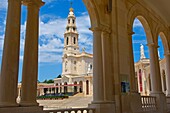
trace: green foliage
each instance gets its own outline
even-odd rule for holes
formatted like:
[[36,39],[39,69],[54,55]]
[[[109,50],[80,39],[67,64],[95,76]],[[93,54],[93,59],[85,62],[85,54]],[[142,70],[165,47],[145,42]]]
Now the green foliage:
[[46,84],[53,83],[54,83],[54,79],[53,81],[52,79],[48,80],[47,79],[42,82],[44,83],[48,83]]
[[61,78],[61,74],[60,76],[59,74],[57,78]]

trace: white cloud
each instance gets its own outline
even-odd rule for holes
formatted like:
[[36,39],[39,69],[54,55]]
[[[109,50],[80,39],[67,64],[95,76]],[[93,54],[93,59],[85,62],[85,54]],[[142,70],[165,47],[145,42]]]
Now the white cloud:
[[139,20],[137,19],[135,19],[133,25],[133,27],[143,27],[143,26]]
[[51,62],[51,63],[53,62],[58,63],[56,62],[61,62],[62,60],[62,55],[60,54],[52,53],[44,52],[40,52],[39,55],[39,62],[43,63],[47,63]]
[[[1,35],[0,38],[0,50],[3,50],[4,40],[4,35]],[[2,54],[2,53],[1,52],[1,54]]]
[[147,40],[133,40],[133,44],[146,44],[147,42]]
[[[40,53],[40,61],[38,62],[55,62],[53,61],[61,62],[61,55],[62,57],[63,47],[63,43],[65,28],[67,23],[67,19],[65,19],[57,17],[50,15],[42,15],[40,21],[40,43],[39,47]],[[92,33],[89,29],[90,25],[90,21],[88,15],[83,15],[79,17],[77,17],[77,21],[76,19],[79,35],[79,44],[80,48],[81,48],[85,47],[88,52],[92,52],[92,48],[93,42],[92,37]],[[47,20],[48,19],[47,23],[45,20]],[[58,60],[59,58],[60,60]]]
[[8,1],[6,0],[1,0],[0,3],[0,10],[8,8],[7,7]]
[[[62,58],[63,47],[63,43],[65,28],[67,23],[67,19],[63,18],[56,17],[52,15],[42,15],[40,19],[40,23],[39,28],[40,26],[39,33],[39,56],[39,62],[61,62]],[[78,19],[76,20],[79,34],[79,44],[80,48],[81,48],[85,47],[88,52],[92,52],[92,48],[93,42],[92,37],[92,33],[89,29],[90,25],[90,21],[88,15],[84,15],[86,14],[76,18]],[[23,54],[25,42],[25,38],[26,22],[25,23],[21,25],[21,31],[20,50],[20,60],[23,61]],[[3,35],[0,35],[0,50],[2,50],[4,41],[4,32]],[[48,21],[44,21],[48,19]]]

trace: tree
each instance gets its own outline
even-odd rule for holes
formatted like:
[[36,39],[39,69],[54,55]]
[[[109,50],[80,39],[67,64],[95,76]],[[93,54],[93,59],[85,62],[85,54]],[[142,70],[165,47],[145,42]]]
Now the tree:
[[61,77],[60,73],[57,78],[61,78]]

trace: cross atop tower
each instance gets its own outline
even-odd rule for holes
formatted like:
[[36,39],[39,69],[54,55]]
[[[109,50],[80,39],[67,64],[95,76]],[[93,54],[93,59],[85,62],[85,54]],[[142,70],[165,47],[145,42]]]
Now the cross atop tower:
[[70,8],[72,8],[73,2],[71,0],[70,4]]

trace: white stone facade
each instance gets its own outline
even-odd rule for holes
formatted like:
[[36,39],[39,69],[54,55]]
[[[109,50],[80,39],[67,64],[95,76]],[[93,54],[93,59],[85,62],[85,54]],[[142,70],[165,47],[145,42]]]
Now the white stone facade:
[[[70,11],[67,20],[68,20],[67,23],[66,30],[64,36],[64,47],[62,59],[62,78],[58,78],[54,79],[55,86],[56,85],[60,85],[64,86],[68,93],[69,92],[81,92],[85,94],[86,95],[92,95],[93,89],[92,83],[93,69],[93,55],[85,52],[85,48],[83,48],[82,52],[80,52],[78,42],[78,36],[79,36],[76,25],[76,18],[73,11],[74,11],[73,8],[70,8]],[[67,92],[63,89],[59,93]]]
[[[135,63],[135,73],[137,85],[138,92],[142,95],[148,95],[148,97],[151,93],[151,77],[150,72],[151,74],[150,70],[151,72],[150,65],[150,59],[145,57],[141,57],[146,55],[144,55],[144,50],[142,50],[140,51],[141,55],[140,59],[139,61]],[[167,95],[166,77],[167,75],[166,60],[165,58],[161,59],[159,58],[160,72],[161,80],[162,92]],[[142,47],[144,45],[141,45],[141,49]],[[159,53],[159,51],[157,52]],[[159,54],[157,55],[159,56]]]

